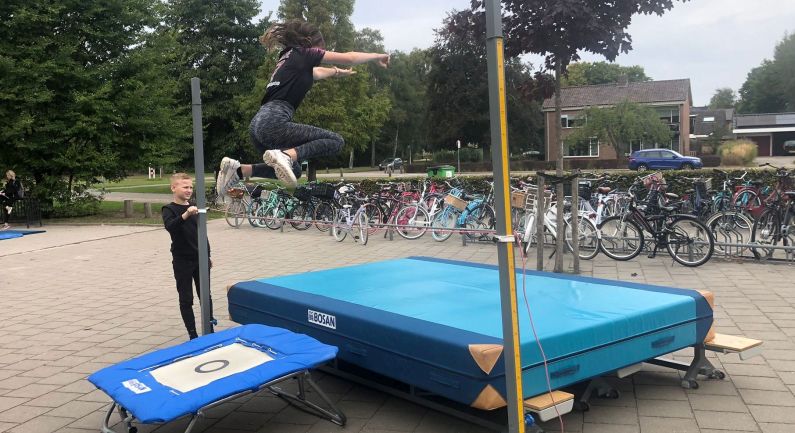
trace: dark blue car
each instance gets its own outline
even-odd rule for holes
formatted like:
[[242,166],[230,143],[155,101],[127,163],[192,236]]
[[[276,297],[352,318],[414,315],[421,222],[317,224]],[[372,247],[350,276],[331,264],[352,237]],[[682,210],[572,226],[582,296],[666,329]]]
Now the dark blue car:
[[699,169],[703,167],[701,159],[697,157],[684,156],[675,151],[667,149],[650,149],[648,150],[642,150],[633,152],[629,159],[629,169],[640,171],[644,171],[648,169],[658,170],[667,169],[687,170],[692,169]]

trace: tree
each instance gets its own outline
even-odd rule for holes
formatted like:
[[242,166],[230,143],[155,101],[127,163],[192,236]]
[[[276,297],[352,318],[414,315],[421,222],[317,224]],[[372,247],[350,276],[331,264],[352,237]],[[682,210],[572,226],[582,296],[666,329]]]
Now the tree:
[[622,66],[614,63],[602,62],[579,62],[568,65],[565,76],[562,80],[561,86],[576,86],[606,84],[619,82],[622,78],[626,78],[628,82],[634,82],[649,81],[652,79],[646,75],[643,67],[638,65],[632,66]]
[[653,108],[626,101],[612,107],[604,108],[592,107],[585,110],[584,115],[586,120],[585,125],[577,129],[565,138],[565,145],[570,146],[576,146],[594,137],[612,146],[619,156],[630,153],[630,142],[640,140],[646,143],[670,143],[672,133],[667,124],[660,121],[658,114]]
[[[244,111],[240,99],[250,95],[254,87],[257,69],[262,62],[264,51],[257,39],[267,25],[267,20],[254,24],[253,19],[259,12],[259,2],[255,0],[169,0],[167,6],[167,16],[159,31],[163,33],[172,33],[179,46],[177,58],[172,72],[180,85],[177,96],[183,106],[189,107],[191,102],[190,79],[195,76],[201,79],[202,104],[204,127],[205,163],[213,168],[224,155],[239,155],[246,152],[251,146],[247,131],[253,113]],[[185,154],[187,165],[191,165],[193,154]]]
[[773,60],[764,60],[761,65],[752,69],[747,76],[746,80],[739,91],[740,95],[738,110],[743,113],[773,113],[789,111],[795,111],[795,77],[792,73],[795,68],[795,34],[786,36],[776,46]]
[[735,92],[730,88],[718,88],[715,92],[710,101],[709,106],[710,109],[724,109],[735,108],[737,102],[736,100],[737,98]]
[[[342,154],[347,155],[367,148],[378,134],[389,113],[391,102],[386,90],[373,89],[374,83],[368,70],[368,65],[356,66],[357,74],[341,79],[331,79],[318,82],[308,94],[295,116],[295,121],[318,126],[341,134],[345,140],[346,146]],[[350,17],[353,11],[353,0],[283,0],[278,12],[280,20],[297,18],[316,25],[323,33],[327,49],[335,51],[349,51],[353,49],[356,33]],[[310,161],[308,179],[315,180],[317,165],[343,165],[342,156],[331,156],[318,161]],[[260,68],[257,88],[264,88],[265,84],[259,82],[263,76],[267,77]]]
[[[464,143],[474,143],[485,149],[490,147],[488,90],[486,48],[483,38],[486,29],[471,10],[451,13],[437,32],[436,40],[430,51],[431,60],[428,78],[428,124],[433,126],[429,131],[429,144],[433,149],[450,148],[460,139]],[[539,102],[531,98],[530,91],[536,84],[529,65],[523,64],[517,57],[508,57],[506,61],[505,73],[508,109],[508,130],[512,152],[518,152],[539,146],[542,140],[540,133],[543,123]]]
[[24,177],[33,177],[38,195],[53,205],[69,204],[101,176],[114,180],[149,163],[172,161],[181,145],[190,136],[189,119],[174,101],[173,92],[176,83],[167,75],[169,57],[174,47],[167,39],[157,39],[146,30],[155,26],[160,15],[157,2],[153,0],[109,0],[102,2],[88,2],[73,0],[34,2],[13,0],[0,3],[0,109],[0,159],[12,166]]
[[[600,55],[613,62],[619,53],[631,51],[631,38],[626,30],[633,16],[640,13],[661,15],[673,7],[674,0],[506,0],[502,2],[505,39],[505,51],[507,57],[530,53],[544,56],[546,67],[555,71],[555,111],[557,120],[561,117],[560,87],[563,73],[571,62],[579,60],[579,52],[584,51]],[[557,238],[555,272],[562,272],[563,261],[563,200],[558,200],[557,217],[558,234]],[[558,146],[557,175],[563,175],[563,140]],[[479,20],[484,21],[483,0],[472,0],[473,9],[479,11]],[[561,137],[561,122],[555,121],[556,137]],[[562,196],[563,186],[558,184],[557,193]]]

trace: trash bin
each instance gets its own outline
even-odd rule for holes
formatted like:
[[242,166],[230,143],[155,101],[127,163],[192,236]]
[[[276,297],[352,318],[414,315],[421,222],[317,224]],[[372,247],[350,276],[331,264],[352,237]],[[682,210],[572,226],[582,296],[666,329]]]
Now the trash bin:
[[448,165],[429,167],[427,173],[428,177],[433,178],[441,179],[445,179],[454,177],[455,173],[455,167]]

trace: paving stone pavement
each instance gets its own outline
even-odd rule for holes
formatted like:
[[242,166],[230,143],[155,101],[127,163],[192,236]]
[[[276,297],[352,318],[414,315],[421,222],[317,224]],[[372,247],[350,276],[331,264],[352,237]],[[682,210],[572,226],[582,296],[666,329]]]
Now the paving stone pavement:
[[[168,234],[160,227],[48,226],[45,233],[0,242],[0,432],[81,433],[98,431],[109,398],[85,380],[90,373],[121,360],[184,341],[185,333],[179,315],[170,261]],[[710,290],[716,294],[716,330],[765,340],[763,356],[741,362],[736,355],[712,355],[712,361],[729,375],[724,381],[701,380],[699,390],[685,390],[679,387],[679,373],[648,365],[630,378],[611,381],[622,392],[618,400],[594,400],[590,412],[574,412],[563,417],[565,431],[588,433],[658,432],[673,433],[743,431],[769,433],[795,433],[795,283],[795,266],[713,261],[696,270],[673,265],[670,259],[638,258],[630,262],[614,262],[602,256],[583,264],[583,274],[597,277]],[[458,242],[435,243],[427,237],[417,241],[389,240],[374,236],[366,248],[349,241],[339,243],[315,230],[275,232],[246,226],[234,230],[220,220],[208,224],[213,253],[212,290],[220,329],[236,325],[228,320],[225,286],[238,281],[420,254],[453,259],[496,264],[496,249],[490,245],[463,246]],[[486,430],[398,399],[330,376],[319,375],[319,382],[348,415],[349,423],[344,429],[291,408],[267,395],[247,396],[209,410],[196,430],[210,433],[267,432],[481,432]],[[142,426],[139,431],[164,433],[184,430],[185,420],[161,426]],[[549,432],[561,429],[557,421],[544,425]],[[684,350],[675,357],[684,360],[690,355]]]

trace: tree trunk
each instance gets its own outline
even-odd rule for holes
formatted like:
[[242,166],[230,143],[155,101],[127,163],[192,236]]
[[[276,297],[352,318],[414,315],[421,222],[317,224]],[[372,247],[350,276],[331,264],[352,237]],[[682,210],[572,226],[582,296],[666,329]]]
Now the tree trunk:
[[[558,153],[556,163],[556,176],[563,176],[563,164],[564,146],[562,136],[562,132],[561,117],[562,113],[561,102],[561,83],[562,67],[560,57],[556,58],[555,77],[555,109],[556,115],[555,122],[556,136],[558,148]],[[563,183],[556,184],[556,237],[555,256],[554,273],[563,273],[563,258],[565,235],[564,218]]]
[[349,169],[353,169],[354,161],[354,153],[353,148],[350,153],[349,162]]
[[317,163],[313,161],[309,161],[308,166],[308,170],[307,177],[308,181],[313,182],[317,180]]
[[376,165],[376,157],[375,140],[372,140],[371,147],[371,167],[375,167]]
[[397,124],[396,130],[395,141],[393,151],[393,158],[397,157],[396,156],[398,144],[399,130],[399,124]]
[[74,174],[70,172],[69,174],[68,183],[68,193],[66,197],[66,199],[67,203],[71,203],[72,195],[73,182],[74,178]]

